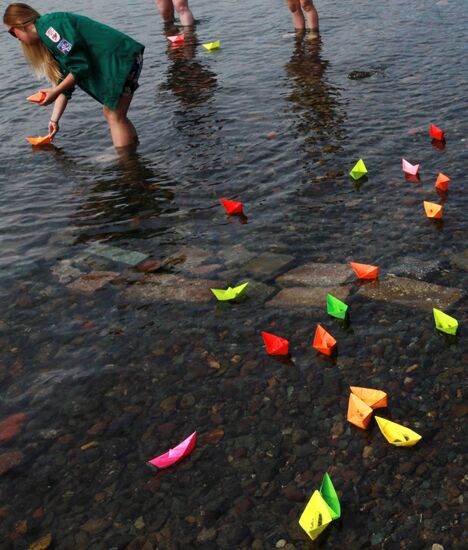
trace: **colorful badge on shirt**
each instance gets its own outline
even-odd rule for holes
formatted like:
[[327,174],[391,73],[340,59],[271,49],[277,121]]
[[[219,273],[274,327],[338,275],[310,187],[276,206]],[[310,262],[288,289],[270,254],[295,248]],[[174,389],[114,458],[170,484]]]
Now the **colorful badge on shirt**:
[[62,39],[57,46],[58,50],[65,55],[69,53],[71,50],[73,46],[72,44],[65,39]]
[[60,37],[61,38],[59,34],[53,27],[49,27],[47,31],[46,30],[46,35],[52,42],[57,43],[60,41]]

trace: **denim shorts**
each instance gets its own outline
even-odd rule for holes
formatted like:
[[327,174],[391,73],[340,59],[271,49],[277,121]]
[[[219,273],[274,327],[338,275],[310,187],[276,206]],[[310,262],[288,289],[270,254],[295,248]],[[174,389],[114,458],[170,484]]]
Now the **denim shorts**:
[[131,96],[138,89],[139,85],[138,81],[142,70],[143,64],[143,54],[139,53],[136,57],[131,68],[126,81],[124,85],[123,90],[122,96]]

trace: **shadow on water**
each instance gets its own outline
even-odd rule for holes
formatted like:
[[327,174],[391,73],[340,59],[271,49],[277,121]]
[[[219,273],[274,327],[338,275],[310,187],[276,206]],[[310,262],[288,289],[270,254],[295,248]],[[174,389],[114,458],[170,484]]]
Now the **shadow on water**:
[[294,50],[290,60],[285,66],[286,73],[290,79],[291,89],[288,99],[292,105],[292,111],[296,114],[295,123],[297,131],[305,136],[304,145],[305,152],[315,161],[325,154],[334,154],[340,150],[344,134],[343,125],[345,118],[339,99],[341,91],[327,81],[326,76],[329,61],[322,58],[321,52],[322,42],[320,36],[299,32],[296,33]]

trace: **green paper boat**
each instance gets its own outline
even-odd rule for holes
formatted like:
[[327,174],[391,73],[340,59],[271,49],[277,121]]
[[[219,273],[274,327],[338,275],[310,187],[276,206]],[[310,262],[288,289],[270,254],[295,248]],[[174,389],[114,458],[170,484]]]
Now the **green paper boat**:
[[359,160],[352,169],[349,174],[354,180],[358,180],[365,176],[368,172],[363,160],[359,158]]
[[448,315],[442,311],[435,308],[433,308],[434,317],[436,328],[441,331],[448,334],[452,335],[456,335],[458,327],[458,321],[454,318]]
[[243,295],[249,283],[247,282],[233,288],[229,287],[225,290],[221,289],[211,289],[216,298],[220,301],[229,301],[234,300],[238,298]]
[[320,494],[326,503],[330,511],[330,514],[333,520],[341,518],[341,509],[340,502],[329,475],[325,472],[320,489]]
[[337,298],[330,294],[327,294],[327,313],[330,315],[339,319],[345,320],[348,307],[349,306]]

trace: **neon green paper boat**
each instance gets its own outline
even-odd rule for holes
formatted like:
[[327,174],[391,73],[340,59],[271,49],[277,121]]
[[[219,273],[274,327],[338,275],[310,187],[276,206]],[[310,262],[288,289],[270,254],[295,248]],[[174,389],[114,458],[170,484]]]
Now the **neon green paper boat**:
[[440,331],[452,335],[456,335],[458,327],[458,321],[454,318],[448,315],[442,311],[435,308],[433,308],[433,311],[436,328]]
[[340,502],[330,477],[327,472],[326,474],[325,472],[320,489],[320,494],[326,503],[330,511],[330,514],[333,520],[339,519],[341,516],[341,509]]
[[218,301],[231,301],[241,297],[244,293],[249,283],[247,282],[233,288],[229,287],[225,290],[221,289],[211,289]]
[[346,304],[337,298],[330,294],[327,294],[327,313],[332,316],[339,319],[345,319],[348,307]]
[[363,160],[359,158],[359,160],[352,169],[349,174],[354,180],[358,180],[365,176],[368,172]]
[[203,44],[203,47],[209,51],[220,49],[220,40],[212,42]]

